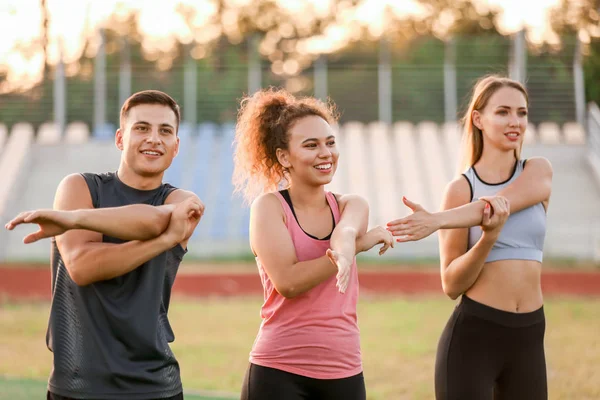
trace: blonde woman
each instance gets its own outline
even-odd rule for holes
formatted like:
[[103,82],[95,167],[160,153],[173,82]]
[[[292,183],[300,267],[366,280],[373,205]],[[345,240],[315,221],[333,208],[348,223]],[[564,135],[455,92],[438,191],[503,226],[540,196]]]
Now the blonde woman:
[[421,239],[439,228],[442,287],[445,293],[453,299],[461,298],[439,340],[435,370],[435,391],[437,400],[465,399],[538,400],[547,399],[547,382],[544,345],[545,321],[541,283],[543,247],[546,230],[546,213],[551,192],[552,170],[550,163],[544,158],[521,159],[521,151],[528,120],[528,95],[524,87],[516,81],[497,76],[488,76],[477,82],[465,118],[465,173],[448,184],[442,205],[443,212],[430,214],[417,205],[404,201],[416,212],[405,219],[393,221],[389,224],[390,231],[404,241]]

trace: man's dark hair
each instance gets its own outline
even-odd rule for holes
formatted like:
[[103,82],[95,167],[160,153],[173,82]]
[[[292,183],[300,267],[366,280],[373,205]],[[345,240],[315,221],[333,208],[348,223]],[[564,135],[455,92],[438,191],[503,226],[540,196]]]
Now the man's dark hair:
[[172,97],[165,93],[157,90],[145,90],[133,94],[125,101],[121,109],[120,116],[120,128],[123,129],[125,120],[130,110],[136,106],[146,104],[155,104],[167,106],[173,111],[176,117],[176,122],[177,124],[176,129],[178,130],[180,122],[180,108],[179,106]]

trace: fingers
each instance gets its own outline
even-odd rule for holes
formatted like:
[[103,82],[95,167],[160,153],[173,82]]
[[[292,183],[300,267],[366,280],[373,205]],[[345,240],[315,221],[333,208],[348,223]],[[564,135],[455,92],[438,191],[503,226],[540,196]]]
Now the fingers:
[[348,286],[350,275],[348,269],[347,273],[343,274],[343,276],[339,279],[337,284],[336,285],[336,286],[340,292],[340,293],[344,294]]
[[500,213],[509,212],[510,208],[509,202],[507,198],[503,196],[483,196],[478,199],[484,201],[492,206],[491,207],[492,215],[498,212]]
[[202,209],[203,209],[201,205],[194,197],[190,197],[178,204],[172,213],[172,216],[177,216],[175,217],[180,219],[187,218],[191,218],[198,214],[202,215]]
[[188,217],[191,219],[195,219],[193,220],[199,219],[201,218],[203,214],[202,213],[200,210],[193,209],[188,211]]
[[391,231],[402,228],[403,227],[409,225],[407,224],[411,221],[410,217],[412,216],[408,216],[404,218],[391,221],[386,224],[386,229]]
[[391,222],[387,224],[386,230],[390,232],[394,236],[399,236],[404,234],[408,231],[410,231],[410,228],[414,226],[414,222],[411,215],[402,219]]
[[13,219],[6,224],[5,227],[8,230],[13,230],[16,226],[20,224],[25,223],[25,219],[31,214],[34,212],[30,211],[26,211],[28,212],[23,212],[19,214]]
[[339,262],[339,258],[338,254],[334,251],[328,248],[326,254],[332,263],[338,268],[338,272],[336,275],[336,286],[341,293],[345,293],[349,282],[350,276],[351,264],[347,266],[343,265]]
[[497,196],[492,199],[493,213],[494,214],[498,215],[500,217],[506,216],[509,210],[508,205],[508,201],[505,197],[499,196]]
[[508,199],[502,196],[495,196],[491,197],[479,198],[486,202],[482,220],[482,227],[486,228],[486,230],[493,230],[501,228],[507,219],[510,213],[510,207]]
[[[328,249],[326,253],[326,254],[332,263],[337,266],[337,253],[334,251],[330,249]],[[338,273],[339,275],[339,272]]]
[[384,244],[380,249],[379,252],[380,257],[382,255],[391,247],[393,248],[395,243],[394,238],[390,232],[384,232],[385,235]]
[[348,273],[338,274],[336,285],[340,293],[345,293],[346,290],[349,282],[349,270]]
[[408,200],[404,195],[402,199],[404,204],[408,207],[414,212],[424,210],[422,206],[419,204]]
[[418,228],[404,227],[399,229],[390,231],[391,235],[395,237],[409,235],[416,234],[416,229]]
[[416,235],[408,234],[409,235],[405,235],[398,237],[396,237],[395,241],[399,243],[402,243],[414,241],[418,240]]
[[488,203],[491,203],[492,201],[496,196],[482,196],[477,199],[484,201]]
[[379,253],[380,256],[384,254],[388,249],[391,245],[392,242],[393,244],[393,240],[390,244],[390,242],[385,242],[383,246],[380,248]]
[[24,237],[23,242],[24,244],[28,244],[33,243],[41,239],[43,239],[46,237],[42,234],[44,233],[40,230],[37,230],[39,231],[30,234]]
[[40,217],[40,213],[38,211],[34,211],[34,212],[27,213],[27,215],[23,218],[23,222],[26,223],[30,223],[34,221],[38,218]]
[[490,203],[487,203],[484,208],[483,219],[482,223],[484,224],[482,225],[487,225],[490,223],[491,215]]

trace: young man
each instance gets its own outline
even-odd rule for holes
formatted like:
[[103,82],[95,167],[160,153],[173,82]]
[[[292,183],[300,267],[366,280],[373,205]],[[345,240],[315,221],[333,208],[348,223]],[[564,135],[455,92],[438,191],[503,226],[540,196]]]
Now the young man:
[[9,230],[22,223],[35,223],[41,229],[25,237],[24,242],[29,243],[52,236],[52,301],[47,338],[47,346],[53,353],[53,367],[49,380],[47,398],[52,400],[79,399],[183,399],[179,365],[169,347],[174,338],[167,316],[172,286],[189,239],[203,214],[204,206],[195,194],[175,188],[162,181],[164,173],[178,152],[179,140],[177,133],[180,120],[179,106],[167,94],[157,91],[144,91],[132,95],[123,105],[115,142],[122,154],[118,171],[114,173],[69,175],[58,185],[53,210],[40,210],[22,213],[6,225]]

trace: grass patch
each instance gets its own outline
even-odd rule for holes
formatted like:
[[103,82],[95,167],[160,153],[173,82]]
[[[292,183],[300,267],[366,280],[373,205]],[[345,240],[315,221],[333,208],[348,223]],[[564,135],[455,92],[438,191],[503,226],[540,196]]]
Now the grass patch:
[[[411,297],[407,298],[382,298],[362,299],[359,308],[359,324],[361,328],[364,368],[369,400],[432,399],[435,353],[439,336],[454,306],[453,302],[441,297]],[[177,300],[172,303],[170,317],[177,337],[172,347],[181,364],[183,382],[186,390],[214,390],[237,393],[240,389],[244,373],[248,364],[248,354],[260,324],[259,311],[262,299],[256,298]],[[547,318],[546,345],[550,399],[600,399],[600,336],[600,299],[551,298],[547,300],[545,306]],[[0,375],[20,376],[16,385],[0,382],[0,400],[42,398],[46,380],[50,371],[51,353],[45,348],[45,332],[49,308],[47,303],[3,304],[0,309]],[[1,397],[6,393],[13,393],[12,397]]]

